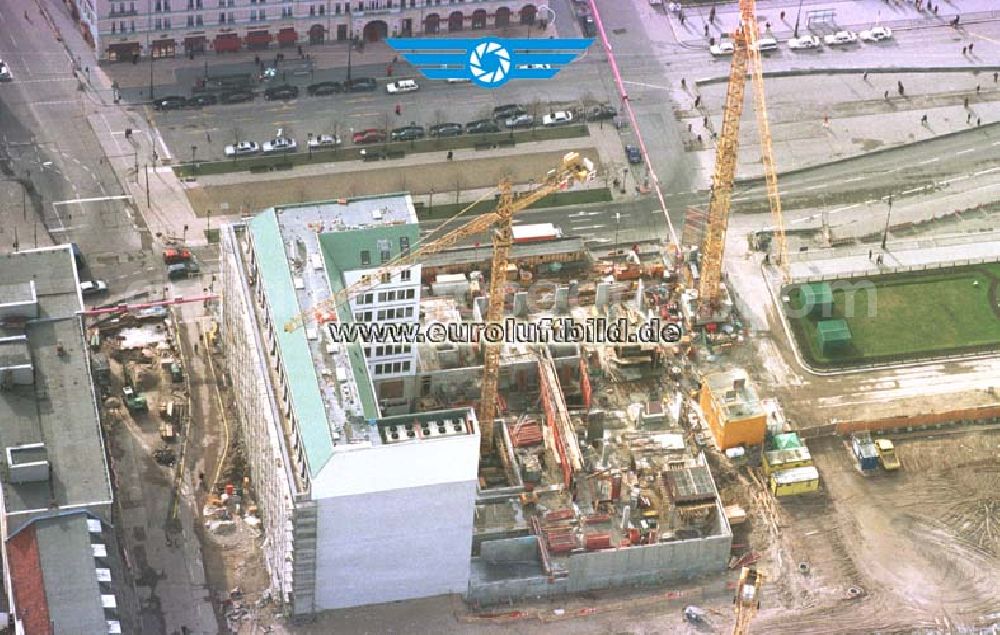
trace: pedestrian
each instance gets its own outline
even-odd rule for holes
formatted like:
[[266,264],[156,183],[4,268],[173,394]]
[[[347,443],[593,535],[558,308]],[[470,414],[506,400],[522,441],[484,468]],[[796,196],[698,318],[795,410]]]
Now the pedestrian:
[[685,21],[685,17],[683,11],[680,11],[678,15],[679,19],[681,25],[684,25]]
[[[681,78],[680,83],[681,87],[685,90],[687,89],[686,79],[685,78]],[[996,73],[995,76],[996,78]]]
[[448,161],[452,161],[453,159],[453,151],[449,150],[447,154],[447,159]]
[[967,123],[971,123],[971,118],[972,114],[970,111],[967,115]]
[[709,119],[707,115],[703,117],[703,126],[707,128],[709,124]]
[[904,96],[905,94],[904,88],[901,82],[898,85],[898,92],[900,96]]
[[396,64],[398,61],[398,56],[394,56],[392,62],[392,64]]
[[698,135],[697,136],[697,140],[699,144],[702,144],[703,142],[702,136],[700,134]]
[[977,117],[977,127],[981,125],[981,118]]
[[709,21],[713,23],[714,23],[716,15],[716,10],[714,6],[710,9],[709,17]]
[[869,73],[867,72],[866,71],[863,75],[863,81],[867,82]]
[[770,30],[771,29],[771,25],[769,21],[768,20],[765,24],[766,30]]
[[300,59],[303,58],[303,49],[301,45],[300,44],[297,48],[297,51],[299,55]]
[[977,95],[980,94],[981,90],[981,86],[978,84],[977,83],[976,90]]
[[887,102],[889,98],[889,91],[887,90],[885,90],[884,94],[884,98]]
[[688,133],[693,132],[693,125],[692,123],[688,123]]
[[823,119],[823,123],[824,127],[829,128],[830,124],[829,114],[825,114]]
[[935,5],[933,11],[934,15],[937,16],[938,14],[938,5]]
[[400,104],[396,104],[395,109],[395,113],[397,116],[401,115],[401,106]]
[[968,46],[968,50],[970,55],[973,53],[973,49],[974,43],[970,43]]
[[786,13],[785,11],[781,11],[780,14],[780,18],[783,22],[785,19]]
[[869,252],[869,254],[868,257],[870,261],[872,258],[873,252],[874,251],[870,249]]
[[969,100],[968,96],[967,96],[963,98],[963,104],[966,109],[970,108],[969,107]]
[[701,97],[699,94],[695,99],[694,105],[697,109],[700,106],[701,102]]
[[923,124],[927,124],[928,122],[928,117],[926,113],[922,115],[921,122]]
[[966,46],[964,46],[962,52],[963,56],[967,55],[968,47]]
[[211,143],[211,139],[210,132],[206,130],[206,138],[208,143]]
[[709,35],[709,26],[710,25],[706,24],[704,26],[704,34],[707,38]]
[[1000,78],[1000,73],[996,72],[994,72],[993,75],[994,82],[996,83],[998,82],[998,78]]

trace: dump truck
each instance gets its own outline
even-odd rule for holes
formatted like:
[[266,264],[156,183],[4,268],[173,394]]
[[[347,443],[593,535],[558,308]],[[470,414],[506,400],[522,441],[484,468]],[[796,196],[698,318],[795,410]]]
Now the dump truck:
[[899,469],[901,465],[893,444],[889,439],[876,439],[875,444],[882,467],[887,471],[895,471]]

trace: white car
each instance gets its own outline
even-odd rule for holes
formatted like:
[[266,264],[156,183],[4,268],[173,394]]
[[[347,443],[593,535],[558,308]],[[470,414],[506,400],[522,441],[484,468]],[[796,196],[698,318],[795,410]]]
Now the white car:
[[341,145],[341,137],[328,134],[320,134],[320,135],[310,138],[307,143],[309,148],[335,147]]
[[821,42],[818,36],[812,35],[804,35],[804,36],[788,40],[788,47],[794,50],[815,49],[821,47]]
[[542,121],[542,126],[555,126],[569,123],[573,121],[573,116],[571,112],[565,111],[556,111],[543,116]]
[[419,88],[418,84],[412,80],[400,80],[396,82],[391,82],[387,84],[386,89],[387,93],[392,94],[411,92],[417,91]]
[[778,50],[778,42],[774,38],[768,37],[761,37],[757,42],[757,50],[761,52],[773,51]]
[[719,44],[711,45],[709,50],[712,55],[717,57],[733,55],[735,48],[734,43],[730,40],[722,40]]
[[8,65],[2,61],[0,61],[0,82],[8,82],[13,80],[12,74]]
[[867,42],[879,42],[888,40],[892,38],[892,31],[887,27],[881,26],[877,26],[869,30],[864,30],[860,32],[860,39]]
[[824,40],[825,44],[832,46],[852,44],[858,42],[858,35],[852,31],[844,30],[833,34],[825,35]]
[[264,143],[262,148],[264,153],[270,153],[293,152],[297,151],[297,143],[294,139],[283,137],[278,137]]
[[230,157],[250,155],[258,153],[260,150],[260,145],[253,141],[241,141],[237,143],[238,144],[226,146],[224,152],[226,157]]
[[93,280],[91,281],[84,281],[79,284],[79,288],[82,296],[87,297],[104,294],[109,290],[106,282],[101,280]]
[[538,69],[550,69],[553,67],[549,64],[524,64],[522,65],[517,65],[517,69],[525,69],[529,70]]

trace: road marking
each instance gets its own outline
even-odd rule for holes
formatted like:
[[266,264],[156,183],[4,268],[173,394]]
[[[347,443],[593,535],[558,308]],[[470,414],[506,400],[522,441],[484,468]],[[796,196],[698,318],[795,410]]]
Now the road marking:
[[962,181],[969,179],[971,177],[968,175],[962,175],[954,178],[941,181],[939,183],[943,185]]
[[973,152],[976,150],[974,148],[970,148],[968,149],[962,150],[955,153],[956,155],[960,155]]
[[917,163],[920,165],[922,165],[934,163],[940,161],[940,157],[937,157],[930,159]]
[[825,187],[828,187],[829,183],[824,183],[822,184],[814,185],[804,188],[804,190],[809,191]]
[[80,203],[93,202],[109,200],[128,200],[132,199],[132,195],[118,195],[114,196],[110,196],[87,198],[80,198],[62,201],[56,201],[52,203],[54,206],[59,205],[66,205]]
[[859,176],[849,179],[845,180],[844,183],[849,183],[867,180],[868,177],[864,176]]
[[979,176],[985,174],[991,173],[995,171],[1000,170],[1000,166],[995,167],[991,168],[988,169],[973,173],[973,176]]
[[670,86],[665,86],[647,83],[641,82],[622,80],[622,83],[650,88],[665,90],[670,90]]

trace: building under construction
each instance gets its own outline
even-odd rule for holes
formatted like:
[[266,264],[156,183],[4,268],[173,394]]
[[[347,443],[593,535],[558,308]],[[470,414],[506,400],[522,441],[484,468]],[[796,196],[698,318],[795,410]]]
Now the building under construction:
[[[364,312],[394,309],[384,289],[417,287],[399,306],[419,300],[417,314],[393,313],[397,320],[447,323],[483,320],[488,260],[466,247],[431,260],[434,272],[412,267],[406,281],[380,273],[383,282],[339,305],[323,301],[392,259],[419,236],[410,197],[397,195],[275,208],[223,231],[221,337],[248,462],[252,496],[263,518],[265,558],[274,589],[292,614],[450,593],[486,604],[533,596],[682,579],[726,568],[733,538],[706,459],[691,433],[681,384],[664,393],[661,379],[675,353],[633,355],[620,346],[511,342],[502,345],[495,421],[477,421],[484,357],[478,346],[462,343],[415,345],[408,371],[385,375],[373,371],[372,356],[385,353],[364,344],[342,344],[329,335],[334,324],[366,319]],[[508,318],[537,324],[545,319],[638,316],[618,299],[642,297],[642,279],[655,289],[667,278],[661,266],[596,267],[572,237],[514,245],[507,281]],[[492,439],[489,451],[481,451],[480,438],[487,431]]]

